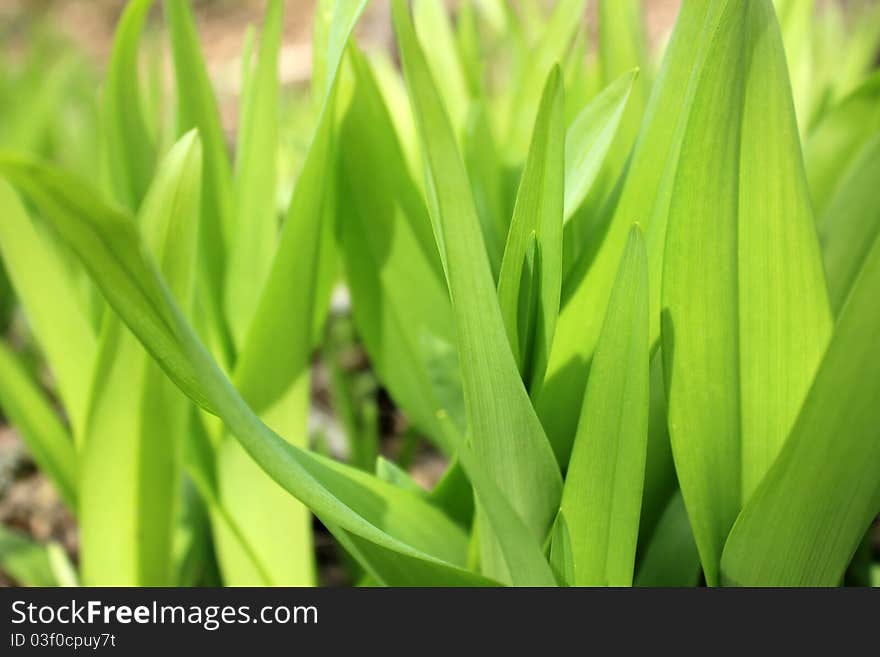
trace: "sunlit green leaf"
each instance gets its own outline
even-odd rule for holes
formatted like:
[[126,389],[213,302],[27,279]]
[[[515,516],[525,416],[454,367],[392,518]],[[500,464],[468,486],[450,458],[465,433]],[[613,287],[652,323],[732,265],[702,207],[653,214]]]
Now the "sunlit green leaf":
[[880,391],[875,384],[880,378],[880,316],[877,312],[877,300],[880,293],[880,240],[876,237],[836,325],[835,332],[795,424],[777,460],[739,516],[725,544],[721,567],[724,583],[757,586],[837,586],[868,526],[880,510]]
[[56,379],[59,394],[63,400],[72,425],[74,437],[80,441],[87,410],[88,398],[93,362],[97,349],[97,340],[88,318],[78,304],[72,281],[63,268],[55,245],[46,234],[41,234],[8,183],[0,180],[0,210],[4,218],[0,225],[0,254],[16,294],[24,309],[31,329],[44,353]]
[[[562,211],[565,141],[563,127],[564,96],[560,69],[556,66],[549,75],[538,113],[534,133],[519,188],[504,253],[498,287],[498,298],[508,338],[522,378],[532,390],[542,383],[558,312],[562,275]],[[530,245],[532,252],[531,269],[526,263]]]
[[831,323],[824,277],[800,152],[797,130],[779,29],[769,0],[723,3],[721,23],[707,53],[707,65],[698,82],[692,113],[685,132],[670,208],[663,277],[663,354],[667,385],[669,429],[679,480],[709,585],[718,584],[718,565],[724,540],[737,515],[775,459],[792,426],[830,335]]
[[593,362],[563,490],[561,506],[570,533],[574,572],[573,586],[628,586],[632,584],[640,515],[648,435],[649,387],[648,294],[646,249],[640,229],[634,225],[622,260]]
[[[463,382],[469,434],[472,438],[477,461],[489,474],[534,536],[543,538],[558,507],[561,479],[554,457],[518,373],[507,339],[467,177],[449,121],[446,116],[417,41],[404,2],[394,1],[393,17],[408,85],[422,141],[430,212],[452,299]],[[489,525],[481,521],[484,570],[491,576],[507,582],[510,578]]]

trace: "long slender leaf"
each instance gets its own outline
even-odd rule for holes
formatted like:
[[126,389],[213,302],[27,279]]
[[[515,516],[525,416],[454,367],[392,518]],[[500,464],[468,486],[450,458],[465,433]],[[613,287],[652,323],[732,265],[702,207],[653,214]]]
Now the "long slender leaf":
[[278,64],[283,18],[283,2],[274,0],[269,3],[261,36],[256,68],[242,101],[244,110],[241,116],[234,179],[234,236],[229,245],[229,260],[226,272],[225,309],[231,332],[237,344],[241,343],[252,319],[275,252],[279,227],[276,202],[279,95]]
[[608,193],[609,182],[615,169],[608,157],[614,149],[630,148],[631,139],[620,140],[618,134],[633,87],[638,78],[638,69],[625,74],[600,92],[580,111],[569,128],[566,137],[566,179],[565,190],[563,275],[567,276],[582,253],[589,249],[592,241],[601,233],[600,224],[602,213],[598,211],[601,203]]
[[570,220],[587,196],[598,176],[606,155],[611,147],[635,82],[639,74],[636,70],[625,74],[610,84],[594,99],[581,110],[566,133],[565,192],[564,216],[566,221]]
[[120,20],[114,39],[104,92],[104,118],[107,127],[106,144],[108,151],[108,170],[117,200],[131,210],[136,210],[146,192],[156,161],[155,147],[150,138],[142,110],[138,55],[138,44],[148,12],[154,0],[137,0],[127,5]]
[[[167,374],[194,402],[219,415],[257,464],[282,487],[303,502],[327,524],[356,537],[362,547],[370,550],[371,567],[384,569],[387,584],[491,585],[497,582],[465,571],[466,538],[459,527],[428,503],[360,471],[326,460],[287,442],[262,423],[229,382],[181,314],[146,251],[131,217],[104,205],[88,185],[53,167],[0,154],[0,172],[28,190],[30,196],[44,208],[48,219],[80,259],[115,310]],[[456,556],[455,562],[442,557]]]
[[203,186],[201,196],[201,218],[199,231],[202,238],[202,247],[199,252],[199,307],[203,317],[199,328],[208,340],[213,353],[218,354],[223,365],[229,367],[233,358],[233,347],[223,311],[225,272],[228,245],[235,238],[232,170],[217,106],[207,69],[201,54],[197,30],[190,3],[185,0],[164,0],[165,18],[169,27],[177,94],[177,125],[179,136],[193,128],[198,129],[203,148]]
[[[455,332],[450,303],[426,208],[415,183],[410,177],[388,113],[370,70],[361,54],[352,48],[350,52],[356,87],[352,103],[341,128],[340,141],[340,163],[339,236],[352,299],[354,320],[374,367],[396,402],[419,428],[441,444],[443,438],[436,421],[437,401],[431,401],[434,396],[429,365],[423,343],[430,339],[454,345]],[[458,380],[457,364],[446,380]]]
[[717,0],[684,0],[672,39],[666,52],[625,177],[620,184],[619,199],[611,198],[596,221],[597,230],[568,272],[564,281],[562,305],[548,367],[547,381],[534,402],[560,462],[567,463],[586,384],[590,362],[614,279],[632,221],[638,221],[645,227],[649,258],[651,297],[651,342],[659,338],[660,287],[667,215],[683,132],[691,111],[696,80],[705,65],[706,46],[720,19]]
[[[80,513],[81,559],[84,581],[90,585],[139,585],[162,586],[172,584],[172,531],[180,493],[179,456],[184,433],[188,426],[189,402],[161,371],[116,315],[108,316],[103,329],[79,473],[81,500]],[[186,134],[164,159],[143,203],[138,222],[143,235],[181,307],[188,310],[192,302],[195,269],[201,171],[201,147],[195,132]]]
[[87,408],[90,379],[98,342],[89,320],[77,303],[77,296],[70,278],[59,263],[57,248],[46,235],[41,235],[9,184],[0,180],[0,210],[4,218],[0,225],[0,250],[8,275],[28,319],[30,327],[46,357],[56,379],[59,393],[70,419],[74,436],[77,441],[81,440]]
[[473,484],[474,490],[488,523],[497,539],[506,570],[514,586],[553,586],[557,581],[534,534],[524,523],[472,450],[471,441],[463,438],[454,423],[443,409],[439,413],[439,420],[449,442],[455,446],[459,461]]
[[[553,455],[518,373],[507,339],[467,177],[449,121],[444,113],[403,1],[393,2],[393,21],[401,50],[405,74],[420,132],[426,164],[426,183],[432,220],[452,298],[462,373],[469,434],[473,437],[477,460],[504,493],[529,530],[543,539],[557,510],[561,487],[561,478]],[[484,570],[491,576],[508,582],[511,574],[506,571],[489,525],[480,521]]]
[[[520,374],[532,393],[542,383],[558,313],[562,276],[562,236],[565,136],[563,130],[564,95],[560,68],[555,67],[548,77],[536,121],[535,129],[519,188],[504,254],[498,286],[498,297],[507,334]],[[530,243],[534,256],[531,268],[526,263]]]
[[648,435],[649,390],[648,291],[646,249],[640,229],[634,225],[622,260],[593,362],[563,491],[561,507],[570,531],[574,571],[573,586],[628,586],[632,584],[638,534]]
[[813,66],[813,24],[816,7],[816,0],[773,0],[779,20],[785,47],[788,67],[791,76],[793,96],[801,134],[806,134],[813,115],[813,85],[815,85]]
[[[310,384],[310,358],[313,346],[314,320],[320,306],[321,254],[326,232],[328,190],[324,187],[332,172],[337,72],[346,42],[365,4],[365,0],[337,3],[328,31],[327,72],[329,83],[316,129],[290,203],[274,257],[252,319],[245,332],[233,378],[244,399],[274,431],[300,446],[307,446],[307,419]],[[261,472],[231,435],[224,438],[218,461],[221,498],[264,563],[277,569],[274,580],[280,584],[307,584],[314,581],[313,551],[311,547],[311,516],[305,508]],[[226,576],[236,581],[248,582],[258,575],[238,551],[239,541],[232,540],[225,551]]]
[[776,458],[800,408],[829,337],[831,325],[824,275],[811,211],[781,38],[770,0],[723,3],[720,26],[710,46],[682,146],[669,215],[663,283],[663,355],[669,405],[669,429],[678,475],[709,585],[718,584],[718,566],[724,540],[738,512]]
[[508,162],[513,163],[521,161],[529,145],[532,130],[539,105],[544,82],[553,66],[562,61],[582,21],[586,4],[585,0],[561,0],[556,5],[546,27],[541,33],[540,41],[527,51],[525,64],[521,75],[517,76],[515,90],[511,96],[510,119],[505,157]]
[[468,113],[470,98],[468,85],[446,5],[442,0],[414,0],[412,4],[413,22],[433,79],[437,81],[438,89],[451,122],[458,136],[462,133]]
[[621,124],[609,153],[606,167],[614,178],[624,166],[637,133],[649,98],[653,76],[646,49],[644,17],[640,0],[599,0],[599,61],[603,86],[607,86],[633,68],[638,68],[641,73],[634,82],[629,102],[621,119]]

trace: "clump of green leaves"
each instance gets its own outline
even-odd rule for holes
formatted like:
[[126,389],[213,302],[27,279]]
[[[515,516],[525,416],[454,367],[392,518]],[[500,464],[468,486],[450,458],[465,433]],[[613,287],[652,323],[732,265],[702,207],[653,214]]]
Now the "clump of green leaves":
[[[838,585],[848,576],[867,585],[871,554],[858,548],[880,507],[880,315],[880,208],[870,190],[880,162],[876,74],[869,73],[873,18],[859,27],[860,54],[846,64],[846,80],[802,73],[818,66],[811,31],[828,19],[793,3],[686,0],[659,63],[646,45],[637,1],[600,1],[599,48],[587,48],[583,0],[560,0],[546,16],[535,3],[463,2],[453,23],[440,0],[393,0],[391,13],[402,72],[382,53],[366,55],[350,38],[366,1],[321,1],[316,11],[312,135],[289,204],[278,212],[280,2],[270,0],[257,48],[246,47],[242,107],[234,160],[230,159],[188,5],[174,0],[163,3],[176,76],[174,139],[161,139],[141,103],[137,45],[151,2],[134,0],[120,21],[103,97],[107,178],[99,187],[30,156],[0,153],[1,254],[36,340],[53,372],[68,422],[59,422],[46,398],[6,347],[0,353],[0,402],[78,517],[82,532],[82,580],[89,584],[197,583],[204,554],[216,553],[223,583],[314,584],[310,515],[317,516],[366,575],[362,582],[390,585],[697,585]],[[308,449],[309,372],[339,270],[351,297],[353,323],[377,376],[414,428],[451,459],[443,479],[429,492],[377,452],[374,390],[358,391],[334,366],[335,342],[326,343],[337,409],[357,448],[347,465]],[[106,302],[88,304],[65,273],[70,252]]]

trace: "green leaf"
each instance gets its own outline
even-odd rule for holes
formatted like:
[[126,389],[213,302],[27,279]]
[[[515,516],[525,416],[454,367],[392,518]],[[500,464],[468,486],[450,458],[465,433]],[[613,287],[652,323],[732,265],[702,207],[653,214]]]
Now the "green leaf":
[[880,238],[876,238],[837,322],[833,336],[795,424],[777,460],[738,517],[725,546],[721,566],[724,583],[751,586],[838,586],[866,530],[880,509],[880,390],[875,384],[880,378],[880,316],[877,312],[877,300],[880,293]]
[[784,42],[788,68],[791,76],[793,96],[798,120],[802,135],[807,133],[813,114],[813,89],[816,85],[813,63],[814,52],[813,43],[813,26],[816,10],[816,0],[774,0],[775,9],[778,16]]
[[69,275],[61,264],[57,248],[46,234],[41,235],[19,200],[14,190],[4,181],[0,181],[0,212],[4,218],[0,225],[0,251],[11,282],[28,319],[29,326],[46,357],[56,380],[58,391],[71,422],[73,435],[77,441],[81,440],[87,409],[90,379],[98,343],[89,319],[78,304],[78,296]]
[[570,220],[586,198],[597,178],[617,132],[635,82],[639,74],[637,69],[625,74],[610,84],[595,98],[581,110],[566,133],[565,189],[564,217],[566,222]]
[[480,99],[471,103],[464,131],[463,154],[486,248],[494,278],[498,280],[510,219],[510,213],[505,196],[505,171],[492,135],[487,104],[484,100]]
[[[558,313],[562,274],[562,211],[565,142],[563,113],[564,97],[560,68],[555,66],[548,77],[538,113],[531,145],[521,180],[502,262],[498,286],[498,298],[509,342],[522,378],[533,393],[532,384],[536,387],[542,382]],[[530,245],[534,257],[532,273],[528,275],[526,263]]]
[[634,82],[630,101],[623,115],[620,126],[608,156],[607,168],[615,179],[626,162],[635,139],[649,98],[652,80],[651,64],[646,51],[647,39],[645,35],[644,15],[641,0],[599,0],[599,62],[603,86],[609,85],[628,71],[637,68],[642,72]]
[[[312,349],[315,318],[321,304],[320,289],[325,209],[332,169],[336,87],[337,73],[344,48],[365,2],[336,2],[328,29],[328,44],[325,52],[329,89],[314,89],[323,96],[321,114],[293,194],[275,254],[243,340],[233,378],[243,397],[269,426],[299,446],[306,447],[309,394],[309,365]],[[224,437],[218,460],[221,498],[277,584],[307,584],[315,581],[310,514],[256,466],[232,436]],[[238,550],[239,541],[227,541],[220,553],[226,579],[246,584],[259,574],[247,564],[246,556]]]
[[[234,381],[243,398],[272,429],[301,447],[306,447],[310,376],[309,367],[312,350],[315,316],[320,306],[321,250],[325,229],[326,182],[332,175],[336,78],[343,50],[365,2],[337,2],[328,32],[327,73],[330,86],[279,237],[277,249],[251,321],[246,330],[234,372]],[[261,472],[231,435],[225,437],[219,451],[218,468],[221,499],[278,584],[308,584],[314,580],[310,513]],[[226,580],[246,583],[259,575],[238,549],[238,541],[227,542],[220,552]]]
[[464,2],[459,7],[456,17],[455,36],[464,76],[470,97],[478,97],[482,94],[483,82],[486,71],[487,61],[478,10],[473,2]]
[[[167,300],[168,292],[158,280],[154,263],[139,252],[143,247],[133,218],[120,208],[108,205],[86,181],[59,168],[18,155],[0,152],[0,172],[30,197],[54,228],[59,236],[77,255],[95,282],[101,284],[103,293],[121,309],[120,315],[131,316],[138,329],[134,333],[149,336],[144,344],[186,394],[208,411],[212,407],[198,384],[198,376],[192,364],[182,357],[175,326],[180,320],[170,310]],[[69,358],[83,358],[83,350],[72,347],[72,337],[68,329],[63,345],[58,344]],[[53,313],[72,295],[52,294]],[[91,357],[87,366],[76,368],[79,375],[91,369]],[[72,312],[63,314],[67,321],[76,314]],[[88,393],[87,386],[82,385],[82,397]],[[11,190],[4,184],[0,189]],[[130,256],[123,259],[122,252]]]
[[510,120],[505,158],[508,162],[515,163],[520,162],[529,145],[532,130],[540,102],[543,85],[553,67],[564,60],[566,51],[570,46],[583,18],[586,4],[585,0],[561,0],[555,6],[546,26],[542,31],[539,42],[526,52],[526,59],[522,74],[515,79],[513,91],[511,95]]
[[575,579],[575,569],[572,543],[570,534],[564,514],[561,509],[556,518],[551,534],[550,557],[550,564],[559,586],[572,586]]
[[[411,582],[413,577],[422,582],[455,585],[493,584],[491,580],[484,579],[435,554],[454,555],[459,564],[464,562],[467,541],[460,528],[425,502],[362,472],[323,459],[288,443],[261,422],[224,376],[182,316],[146,252],[131,217],[105,207],[85,183],[73,180],[58,169],[4,157],[0,157],[0,170],[33,190],[32,196],[47,206],[47,217],[90,272],[111,305],[175,383],[195,402],[217,413],[259,466],[283,488],[297,497],[324,521],[362,539],[362,544],[372,546],[373,568],[389,569],[385,580],[390,584]],[[420,538],[417,545],[412,545],[398,535]]]
[[234,205],[233,238],[229,244],[225,291],[225,312],[233,338],[240,344],[255,312],[259,296],[269,272],[277,243],[279,225],[276,201],[279,97],[278,64],[283,18],[283,2],[273,0],[268,5],[262,33],[256,67],[242,100],[243,110],[240,120],[234,179]]
[[321,0],[322,16],[321,20],[325,23],[324,31],[318,33],[326,37],[326,41],[316,44],[315,48],[321,48],[318,52],[318,59],[323,60],[316,64],[324,74],[316,79],[313,83],[313,93],[321,109],[327,104],[336,80],[337,73],[354,27],[367,4],[368,0],[336,0],[332,8],[332,13],[328,14],[330,2],[334,0]]
[[330,30],[334,15],[334,10],[337,0],[316,0],[312,36],[312,73],[311,78],[312,102],[316,115],[320,113],[331,84],[328,68],[328,46],[330,38]]
[[649,400],[649,368],[647,255],[640,229],[634,225],[623,257],[594,358],[563,491],[561,506],[570,532],[574,569],[573,586],[631,586],[638,534],[647,445]]
[[138,61],[138,45],[147,15],[154,0],[136,0],[127,5],[118,24],[109,61],[104,96],[104,119],[106,123],[106,141],[108,170],[116,199],[131,210],[136,210],[145,194],[156,164],[156,150],[148,132],[143,114]]
[[875,186],[880,178],[880,132],[878,132],[861,151],[842,179],[824,214],[818,222],[818,231],[824,257],[832,308],[837,315],[843,306],[873,242],[880,233],[880,203],[877,199]]
[[[331,29],[330,79],[334,81],[321,113],[318,125],[297,183],[280,236],[278,248],[252,322],[245,338],[235,372],[235,380],[244,397],[262,415],[281,403],[293,383],[307,372],[308,360],[312,349],[311,334],[314,311],[318,246],[320,242],[322,210],[325,202],[324,181],[330,176],[333,153],[336,77],[344,46],[366,1],[356,2],[343,2],[334,17]],[[346,38],[336,43],[342,32]]]
[[701,572],[699,555],[681,493],[677,491],[669,500],[658,522],[638,568],[635,585],[642,587],[692,587],[698,584]]
[[220,499],[217,470],[217,452],[211,442],[201,417],[193,412],[189,430],[185,437],[181,455],[181,463],[203,502],[208,509],[213,523],[215,550],[230,549],[231,542],[236,541],[244,556],[237,560],[256,572],[255,580],[262,585],[269,585],[273,579],[244,534],[242,529]]
[[669,499],[679,488],[671,448],[666,411],[667,405],[665,390],[662,354],[662,350],[656,349],[652,357],[650,367],[650,394],[648,438],[641,514],[639,526],[639,555],[643,554],[643,549],[650,539],[661,516],[668,503]]
[[769,0],[724,3],[720,26],[710,46],[681,149],[680,162],[672,192],[663,277],[663,354],[667,385],[669,429],[678,475],[709,585],[716,585],[723,542],[737,515],[775,459],[794,422],[830,336],[831,324],[825,282],[801,158],[798,134],[779,29]]
[[0,405],[6,418],[16,427],[41,471],[49,477],[62,499],[71,511],[75,513],[77,508],[76,481],[76,457],[73,440],[58,418],[45,394],[32,379],[14,354],[4,343],[0,342]]
[[[189,401],[168,380],[116,315],[107,316],[102,333],[89,415],[80,464],[80,533],[83,580],[90,585],[163,586],[173,584],[172,551],[173,527],[180,491],[178,454],[188,425]],[[138,222],[145,240],[182,309],[191,307],[194,283],[201,173],[201,146],[194,131],[184,136],[165,157],[141,207]]]
[[472,487],[461,465],[457,459],[453,459],[450,463],[440,480],[429,494],[429,499],[434,505],[443,510],[445,514],[454,520],[463,527],[467,528],[472,525],[474,510],[474,503]]
[[406,159],[407,167],[417,186],[423,183],[421,154],[415,122],[404,81],[397,65],[385,51],[379,50],[368,57],[369,66],[389,113],[402,150]]
[[394,485],[418,496],[427,498],[428,492],[416,481],[412,477],[407,471],[391,461],[379,455],[376,461],[376,476],[383,481],[390,483]]
[[438,87],[444,106],[457,135],[462,134],[468,113],[470,94],[462,63],[445,2],[441,0],[413,0],[412,5],[413,22],[433,79],[437,81]]
[[805,142],[805,159],[810,190],[814,208],[818,216],[823,216],[840,183],[842,177],[858,156],[860,151],[875,132],[880,131],[880,71],[869,78],[856,90],[828,112]]
[[628,167],[618,186],[618,195],[612,195],[595,220],[596,230],[574,264],[566,268],[561,311],[558,321],[545,384],[534,402],[559,460],[564,465],[568,459],[586,384],[589,366],[622,253],[633,221],[638,221],[645,229],[649,261],[649,280],[651,291],[651,342],[658,340],[663,252],[671,187],[678,161],[682,135],[691,111],[696,83],[705,63],[706,47],[719,22],[720,16],[718,1],[684,0]]
[[[504,325],[467,177],[452,130],[418,44],[404,2],[396,0],[393,4],[393,20],[401,51],[405,74],[422,141],[430,212],[452,299],[468,423],[468,434],[473,437],[476,460],[507,498],[534,536],[543,540],[556,512],[561,491],[561,477],[551,450],[520,378],[507,341]],[[490,576],[506,581],[514,574],[506,571],[489,525],[481,520],[484,569]]]
[[471,481],[486,523],[483,527],[482,534],[491,529],[498,542],[498,548],[506,570],[513,586],[555,586],[556,578],[533,531],[524,524],[519,514],[512,506],[472,450],[472,441],[464,437],[446,412],[442,409],[438,413],[438,419],[449,443],[455,446],[458,460]]
[[165,17],[170,31],[170,42],[175,73],[177,97],[177,126],[179,136],[193,128],[198,129],[203,148],[203,185],[201,195],[201,217],[199,229],[201,240],[199,271],[199,303],[204,317],[199,328],[207,338],[213,353],[218,354],[224,366],[228,366],[233,358],[233,349],[223,311],[225,272],[227,249],[235,237],[233,187],[232,171],[218,109],[204,59],[201,54],[197,30],[190,3],[185,0],[164,0]]
[[[436,441],[443,441],[435,416],[440,403],[434,399],[429,360],[422,342],[453,344],[455,339],[454,321],[440,261],[431,231],[430,219],[419,190],[409,174],[390,118],[372,74],[361,53],[352,47],[349,53],[356,82],[353,100],[340,129],[340,164],[338,172],[338,235],[352,299],[354,321],[374,368],[395,401],[418,427]],[[448,365],[451,380],[459,380],[457,363]]]

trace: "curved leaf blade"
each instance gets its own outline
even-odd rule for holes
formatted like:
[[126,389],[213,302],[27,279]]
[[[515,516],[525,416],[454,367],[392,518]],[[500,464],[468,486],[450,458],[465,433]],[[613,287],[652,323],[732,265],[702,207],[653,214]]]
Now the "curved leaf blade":
[[[172,530],[180,496],[179,456],[189,417],[190,401],[170,382],[116,315],[106,317],[95,369],[95,377],[79,469],[81,558],[83,578],[88,585],[166,586],[172,583]],[[201,146],[195,132],[189,132],[171,150],[161,164],[142,204],[138,225],[172,291],[184,309],[191,305],[194,287],[201,170]]]
[[[388,584],[405,583],[397,581],[401,563],[408,562],[426,582],[471,586],[498,583],[463,569],[468,540],[459,527],[424,500],[357,470],[325,460],[287,442],[263,423],[233,387],[182,316],[149,256],[130,216],[107,207],[87,185],[56,168],[0,155],[0,171],[27,189],[31,197],[45,208],[47,218],[77,255],[117,313],[181,390],[204,408],[218,415],[254,460],[278,484],[301,501],[328,524],[358,536],[375,546],[373,567],[386,567]],[[396,535],[419,536],[419,544],[413,546]],[[439,558],[435,554],[458,555],[459,564]]]

